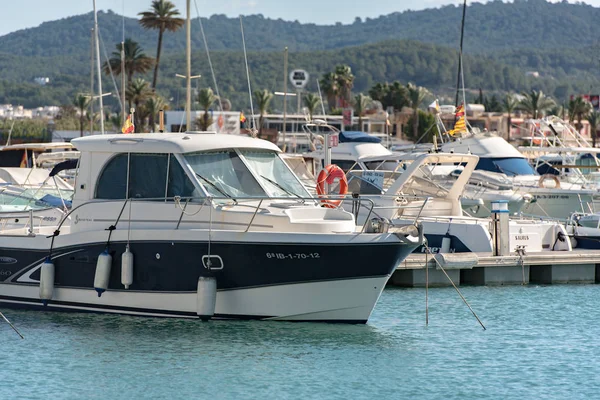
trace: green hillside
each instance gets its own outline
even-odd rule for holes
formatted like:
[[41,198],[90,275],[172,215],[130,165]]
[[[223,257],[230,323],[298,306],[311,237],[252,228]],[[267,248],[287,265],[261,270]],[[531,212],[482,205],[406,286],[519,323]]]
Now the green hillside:
[[[410,81],[426,87],[439,96],[452,94],[456,83],[457,47],[462,9],[454,6],[396,13],[365,21],[357,19],[354,24],[323,26],[263,18],[259,15],[245,17],[244,21],[253,89],[282,90],[282,48],[290,47],[290,67],[307,69],[312,77],[309,90],[316,91],[316,79],[339,64],[351,65],[355,77],[354,92],[365,92],[377,82]],[[468,7],[465,34],[465,79],[467,87],[476,91],[481,88],[485,93],[540,89],[562,101],[574,93],[600,92],[600,43],[595,39],[600,32],[596,22],[600,16],[600,9],[585,4],[549,3],[543,0],[518,0],[513,3],[494,1],[483,4],[475,3]],[[0,38],[0,103],[22,104],[28,107],[50,104],[68,104],[76,93],[89,91],[90,28],[93,24],[92,13],[42,24],[38,27],[11,33]],[[248,108],[249,104],[238,19],[216,15],[203,20],[222,96],[232,100],[234,108]],[[175,78],[175,73],[184,73],[184,35],[182,31],[165,35],[158,90],[175,108],[181,104],[183,81]],[[103,59],[122,38],[122,18],[113,12],[99,13]],[[213,86],[198,23],[195,19],[193,27],[193,74],[203,74],[200,87]],[[125,34],[140,43],[147,55],[154,56],[157,33],[143,30],[136,19],[125,18]],[[32,83],[36,76],[50,76],[51,84],[42,88]],[[104,76],[104,90],[116,92],[109,77]],[[525,71],[539,71],[540,78],[526,78]]]
[[[256,50],[279,50],[286,46],[292,51],[302,51],[336,49],[393,39],[409,39],[454,47],[458,46],[462,8],[450,5],[439,8],[389,14],[378,18],[362,20],[358,18],[353,24],[339,24],[326,26],[270,19],[255,15],[245,17],[244,22],[248,49]],[[579,47],[596,43],[600,33],[597,22],[600,18],[600,9],[585,4],[549,3],[543,0],[517,0],[508,4],[497,0],[483,4],[475,3],[468,7],[465,31],[465,51],[470,52],[489,52],[501,49],[534,48],[542,49]],[[90,30],[93,25],[92,13],[43,23],[38,27],[11,33],[0,38],[0,52],[22,55],[48,56],[57,55],[88,54],[90,42]],[[239,20],[221,15],[214,15],[204,21],[205,29],[211,48],[215,50],[241,50],[241,41]],[[122,40],[122,18],[113,12],[99,14],[101,35],[108,48]],[[157,32],[145,32],[133,18],[125,18],[125,35],[134,38],[145,48],[153,49],[156,42]],[[164,44],[166,52],[182,51],[185,43],[184,30],[166,36]],[[193,45],[198,48],[202,46],[199,26],[196,20],[193,26]]]
[[[336,50],[290,53],[289,68],[302,68],[307,70],[312,78],[307,90],[317,92],[316,79],[342,62],[349,65],[355,75],[354,92],[367,92],[376,82],[409,81],[428,88],[438,96],[453,93],[456,82],[457,56],[455,49],[412,41],[401,40],[384,42]],[[30,106],[68,103],[76,92],[89,91],[89,60],[85,57],[29,57],[0,55],[0,67],[4,72],[4,81],[0,81],[0,103],[8,102]],[[520,91],[535,88],[560,97],[566,97],[571,91],[588,92],[590,86],[599,87],[599,81],[591,74],[585,75],[580,71],[594,67],[590,62],[576,65],[558,79],[545,72],[537,79],[526,77],[524,72],[531,62],[507,53],[500,53],[497,58],[479,55],[466,55],[464,59],[465,69],[465,80],[469,88],[490,91]],[[222,96],[232,100],[234,108],[245,108],[249,106],[243,52],[215,51],[212,55],[217,80]],[[283,52],[248,52],[252,89],[282,90]],[[166,56],[161,63],[158,91],[176,107],[182,104],[184,81],[175,77],[175,73],[185,73],[185,61],[183,53]],[[200,74],[204,77],[197,83],[200,87],[214,86],[205,53],[196,49],[192,57],[193,74]],[[38,75],[51,77],[50,85],[42,87],[29,83],[32,77]],[[115,92],[111,78],[104,76],[104,90]],[[501,62],[501,58],[515,64],[520,64],[521,69]],[[544,61],[549,55],[540,51],[539,56]]]

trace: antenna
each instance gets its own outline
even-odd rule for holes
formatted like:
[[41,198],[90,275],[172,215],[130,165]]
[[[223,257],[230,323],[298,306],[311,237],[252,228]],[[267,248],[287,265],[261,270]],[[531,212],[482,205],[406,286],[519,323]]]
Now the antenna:
[[246,49],[245,38],[244,33],[242,16],[240,15],[239,19],[240,19],[241,32],[242,38],[244,55],[246,70],[248,87],[252,117],[253,125],[255,131],[257,129],[256,124],[256,118],[254,114],[253,102],[252,95],[250,79],[248,61]]
[[101,77],[100,56],[99,40],[98,31],[98,20],[97,15],[96,0],[93,0],[94,16],[95,45],[96,56],[97,66],[97,75],[99,95],[100,117],[100,122],[101,134],[105,134],[104,125],[104,112],[102,96],[102,81]]
[[186,0],[186,130],[189,131],[192,129],[191,126],[191,15],[191,7],[190,0]]

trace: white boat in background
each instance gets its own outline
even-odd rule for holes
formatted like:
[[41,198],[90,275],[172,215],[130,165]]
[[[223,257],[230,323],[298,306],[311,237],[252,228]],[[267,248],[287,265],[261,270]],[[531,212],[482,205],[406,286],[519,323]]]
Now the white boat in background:
[[[502,138],[492,133],[474,133],[465,137],[446,143],[441,146],[442,151],[452,153],[461,153],[478,155],[480,159],[475,172],[481,171],[484,176],[483,180],[493,183],[492,177],[496,177],[496,181],[511,181],[513,190],[522,194],[530,194],[532,199],[523,203],[522,212],[527,215],[567,220],[572,212],[592,212],[600,208],[600,197],[595,189],[587,187],[578,183],[573,183],[560,179],[553,175],[538,175],[525,156]],[[487,192],[483,185],[482,189]]]
[[144,134],[95,136],[73,140],[81,152],[77,185],[70,214],[71,223],[2,233],[0,252],[5,260],[0,277],[0,306],[37,309],[91,311],[153,316],[208,317],[212,311],[217,318],[260,319],[365,323],[369,317],[387,281],[398,264],[423,241],[413,223],[372,234],[357,230],[354,217],[344,210],[321,207],[282,160],[276,146],[264,140],[206,133],[202,134]]
[[[431,145],[420,147],[420,151],[415,151],[405,147],[401,149],[410,151],[391,151],[380,144],[380,139],[362,132],[339,132],[339,144],[331,149],[331,163],[336,165],[346,172],[353,170],[374,171],[380,170],[401,172],[404,165],[411,162],[420,155],[428,153],[431,149]],[[488,174],[478,171],[474,171],[461,196],[461,203],[465,211],[471,216],[484,218],[490,216],[491,202],[501,200],[508,202],[509,210],[512,215],[519,213],[524,204],[531,200],[532,196],[513,189],[512,181],[498,174]],[[462,165],[448,165],[432,168],[432,173],[442,186],[451,186],[462,169]],[[302,154],[305,160],[306,168],[311,171],[314,177],[324,166],[324,149]],[[297,155],[289,155],[290,163],[294,163],[298,169],[305,169],[298,164],[299,161],[291,161],[294,157],[298,159]],[[309,177],[305,183],[309,183]],[[313,178],[313,189],[315,184]]]
[[[375,203],[372,212],[362,209],[357,209],[354,202],[345,201],[345,208],[357,215],[357,222],[362,223],[374,216],[380,219],[389,220],[393,224],[405,225],[417,221],[421,224],[429,246],[433,252],[491,252],[493,248],[492,228],[489,218],[475,218],[464,215],[461,199],[471,175],[479,161],[478,156],[463,154],[434,153],[418,155],[400,171],[350,171],[348,184],[350,193],[361,193],[360,200],[369,199]],[[566,237],[566,230],[560,223],[526,219],[510,219],[509,224],[509,247],[511,251],[520,249],[530,252],[572,250],[570,244],[565,241],[557,241],[557,237]],[[437,169],[453,168],[458,165],[462,166],[461,173],[452,181],[452,185],[448,186],[446,181],[440,181]],[[417,250],[424,252],[426,248],[422,247]]]

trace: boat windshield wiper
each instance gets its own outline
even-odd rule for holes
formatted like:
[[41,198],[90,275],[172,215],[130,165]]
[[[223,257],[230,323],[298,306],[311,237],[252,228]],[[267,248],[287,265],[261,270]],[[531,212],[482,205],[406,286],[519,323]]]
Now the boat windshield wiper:
[[268,178],[263,175],[260,175],[262,178],[269,182],[273,185],[277,187],[285,192],[290,195],[295,196],[300,199],[303,200],[302,197],[295,193],[285,188],[281,185],[275,181],[272,180]]
[[206,178],[195,172],[195,174],[197,177],[201,179],[215,189],[224,196],[228,198],[233,199],[232,196],[227,193],[218,187],[217,188],[216,184]]

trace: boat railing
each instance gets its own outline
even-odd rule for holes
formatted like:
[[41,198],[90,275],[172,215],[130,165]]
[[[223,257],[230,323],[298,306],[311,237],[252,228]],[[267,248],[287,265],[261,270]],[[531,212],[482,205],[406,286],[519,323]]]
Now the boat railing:
[[[378,208],[372,199],[351,195],[329,195],[317,197],[259,197],[238,197],[234,198],[228,197],[183,197],[179,196],[154,198],[130,198],[121,200],[105,199],[99,199],[85,202],[74,207],[66,213],[55,230],[59,232],[65,222],[70,219],[71,215],[85,207],[118,202],[123,202],[114,223],[107,229],[114,230],[120,221],[127,206],[131,207],[135,204],[163,202],[173,202],[180,210],[179,218],[175,220],[164,220],[164,222],[175,222],[175,229],[179,229],[185,215],[192,216],[199,214],[206,205],[211,207],[227,205],[234,206],[248,206],[254,209],[249,221],[244,226],[243,232],[248,232],[253,225],[257,216],[265,202],[296,202],[300,205],[311,203],[315,204],[323,203],[326,207],[337,209],[341,208],[344,202],[352,202],[357,210],[363,208],[367,211],[367,216],[359,232],[364,233],[368,231],[372,216],[383,219],[377,212],[378,209],[387,209],[387,207]],[[419,217],[429,198],[425,198],[422,204],[417,206],[411,205],[399,205],[393,208],[417,208],[412,225],[416,226]],[[193,212],[187,212],[190,204],[201,207]],[[214,222],[211,211],[208,223],[212,226]]]

